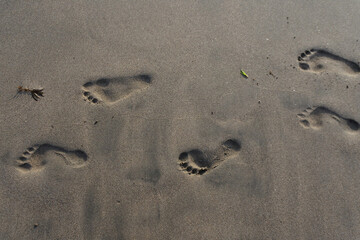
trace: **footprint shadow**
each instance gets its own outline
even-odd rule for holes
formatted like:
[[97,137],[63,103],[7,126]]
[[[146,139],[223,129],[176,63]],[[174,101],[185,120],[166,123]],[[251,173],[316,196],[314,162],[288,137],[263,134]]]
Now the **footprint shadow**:
[[229,139],[222,143],[220,147],[210,152],[211,151],[204,152],[198,149],[194,149],[181,153],[178,158],[178,163],[182,171],[186,172],[190,175],[202,175],[206,173],[219,166],[223,162],[228,159],[238,154],[241,148],[241,144],[237,140]]
[[300,120],[299,124],[305,128],[321,129],[325,123],[333,122],[338,124],[343,130],[349,133],[358,133],[360,126],[358,122],[352,119],[346,118],[331,110],[325,107],[320,106],[318,107],[314,107],[305,109],[302,113],[296,114]]
[[360,73],[360,66],[354,62],[324,50],[320,49],[310,49],[312,50],[307,50],[298,56],[298,60],[300,69],[306,71],[316,73],[320,73],[325,71],[338,73],[347,75],[352,76],[356,75]]
[[87,154],[81,150],[69,150],[61,147],[48,144],[43,144],[39,145],[35,145],[27,149],[23,152],[22,156],[18,158],[17,163],[18,163],[17,168],[23,172],[27,172],[35,170],[41,170],[48,163],[49,159],[48,153],[52,153],[61,158],[65,164],[65,165],[69,166],[73,168],[78,168],[84,166],[88,158]]
[[84,100],[89,102],[95,104],[102,102],[106,104],[113,104],[128,97],[133,94],[142,90],[148,88],[152,81],[152,76],[147,74],[138,75],[125,77],[105,78],[101,78],[95,81],[86,82],[83,86],[83,96]]

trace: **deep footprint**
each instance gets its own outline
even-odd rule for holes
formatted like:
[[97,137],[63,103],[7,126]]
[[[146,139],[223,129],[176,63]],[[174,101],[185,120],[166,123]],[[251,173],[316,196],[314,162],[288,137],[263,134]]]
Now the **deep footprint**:
[[352,119],[345,118],[338,114],[332,111],[325,107],[319,107],[307,108],[301,113],[296,115],[301,119],[299,124],[305,128],[319,129],[322,128],[325,123],[335,122],[336,123],[345,131],[350,133],[354,133],[358,131],[360,126],[358,122]]
[[186,152],[182,152],[179,156],[179,165],[182,170],[190,175],[202,175],[217,167],[220,164],[227,159],[239,153],[241,146],[236,140],[230,139],[221,144],[221,146],[214,151],[210,152],[204,152],[200,150],[196,149],[191,150]]
[[[84,166],[86,162],[88,157],[86,153],[80,150],[68,150],[61,147],[54,146],[49,144],[44,144],[40,145],[36,145],[27,149],[19,159],[17,160],[18,164],[18,169],[22,171],[27,172],[31,170],[40,170],[44,168],[48,161],[49,155],[55,154],[55,158],[59,157],[63,160],[66,165],[74,168],[78,168]],[[54,155],[49,158],[54,158]]]
[[127,77],[103,78],[97,80],[92,82],[88,82],[83,85],[83,96],[85,100],[95,104],[101,102],[108,104],[112,104],[117,102],[128,97],[134,93],[146,89],[150,84],[153,78],[149,75],[143,74],[144,75],[139,75]]
[[299,66],[302,70],[311,72],[316,73],[320,73],[325,71],[339,73],[352,76],[356,75],[360,73],[360,68],[358,64],[349,60],[345,59],[341,57],[324,50],[318,49],[320,50],[312,49],[306,51],[302,53],[298,56]]

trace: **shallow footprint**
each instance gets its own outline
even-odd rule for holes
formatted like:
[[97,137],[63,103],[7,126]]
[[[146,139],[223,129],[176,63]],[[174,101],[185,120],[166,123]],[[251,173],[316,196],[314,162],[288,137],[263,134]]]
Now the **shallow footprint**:
[[63,160],[65,164],[69,166],[74,168],[78,168],[84,166],[87,160],[87,154],[80,150],[68,150],[61,147],[54,146],[49,144],[43,144],[41,145],[36,145],[25,150],[21,157],[17,160],[18,164],[18,169],[22,171],[27,172],[31,170],[41,170],[47,164],[48,160],[54,157],[50,155],[55,153],[55,157],[58,156]]
[[241,147],[240,143],[233,139],[229,139],[221,144],[221,146],[212,152],[204,152],[198,149],[194,149],[186,152],[182,152],[179,156],[179,165],[181,169],[186,172],[190,175],[202,175],[217,167],[221,163],[227,159],[235,155],[240,151]]
[[299,66],[301,70],[317,73],[323,72],[325,71],[339,73],[352,76],[356,75],[360,73],[360,68],[358,64],[349,60],[345,59],[341,57],[324,50],[319,49],[319,50],[312,49],[306,51],[302,53],[298,56]]
[[144,89],[148,87],[151,82],[152,76],[143,74],[145,75],[139,75],[127,77],[103,78],[99,79],[95,81],[85,83],[83,86],[83,96],[85,100],[94,103],[104,102],[106,104],[112,104],[117,102],[129,96],[134,93]]
[[352,119],[345,118],[334,112],[325,107],[319,107],[307,108],[301,113],[296,115],[301,119],[299,124],[305,128],[319,129],[326,123],[334,122],[338,124],[345,131],[346,131],[350,133],[355,133],[359,130],[360,126],[358,122]]

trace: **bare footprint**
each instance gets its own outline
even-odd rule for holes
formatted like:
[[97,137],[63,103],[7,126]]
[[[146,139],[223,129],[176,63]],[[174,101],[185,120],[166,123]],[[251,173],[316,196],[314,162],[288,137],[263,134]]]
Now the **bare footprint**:
[[102,78],[92,82],[88,82],[83,85],[83,96],[85,100],[94,103],[104,102],[106,104],[112,104],[117,102],[129,96],[134,93],[144,89],[148,87],[151,82],[152,77],[149,75],[135,75],[137,76],[124,77],[106,78]]
[[323,123],[328,123],[333,122],[339,124],[339,125],[343,130],[348,132],[350,133],[354,133],[358,131],[360,126],[358,122],[352,119],[345,118],[334,112],[324,107],[319,107],[307,108],[301,113],[297,115],[301,120],[300,121],[300,125],[304,127],[305,128],[320,129],[325,124]]
[[49,144],[44,144],[40,145],[36,145],[27,149],[19,159],[17,160],[18,164],[18,169],[22,171],[27,172],[31,170],[41,170],[47,163],[50,159],[60,157],[64,162],[67,165],[74,168],[78,168],[84,166],[87,159],[87,154],[80,150],[68,150],[61,147],[54,146]]
[[179,165],[181,169],[186,172],[190,175],[202,175],[217,167],[221,163],[227,159],[237,154],[241,150],[241,146],[236,140],[230,139],[221,144],[221,146],[212,152],[204,152],[200,150],[196,149],[191,150],[186,152],[182,152],[179,156]]
[[358,64],[331,53],[324,50],[319,49],[319,50],[312,49],[304,51],[299,57],[298,55],[299,66],[302,70],[317,73],[323,72],[325,71],[339,73],[352,76],[356,75],[360,73],[360,68]]

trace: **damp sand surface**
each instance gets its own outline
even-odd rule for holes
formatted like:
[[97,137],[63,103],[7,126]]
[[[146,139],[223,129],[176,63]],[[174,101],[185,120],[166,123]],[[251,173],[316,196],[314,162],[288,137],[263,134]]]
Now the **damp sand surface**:
[[[44,1],[36,3],[0,1],[0,65],[1,71],[0,84],[0,239],[180,239],[357,239],[360,235],[360,213],[358,208],[360,196],[360,131],[360,94],[359,1],[263,1],[110,1]],[[33,99],[30,91],[17,92],[19,85],[24,89],[43,89],[43,96]]]

